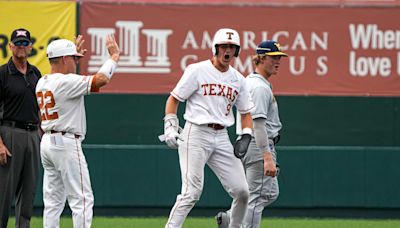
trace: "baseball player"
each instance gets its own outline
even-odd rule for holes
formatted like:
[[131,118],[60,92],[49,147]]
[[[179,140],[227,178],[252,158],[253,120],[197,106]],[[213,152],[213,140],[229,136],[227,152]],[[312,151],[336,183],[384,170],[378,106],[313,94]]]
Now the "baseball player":
[[[234,124],[234,117],[231,111],[234,105],[240,113],[244,134],[252,135],[252,124],[250,112],[254,105],[251,100],[249,92],[245,85],[245,78],[236,70],[230,66],[231,61],[240,54],[240,39],[236,30],[225,28],[217,31],[213,39],[212,46],[213,58],[203,61],[188,66],[179,82],[173,90],[166,103],[164,122],[164,134],[167,145],[172,148],[178,148],[182,182],[181,192],[178,196],[175,204],[172,209],[165,228],[180,228],[188,214],[199,199],[202,192],[204,181],[204,170],[206,163],[216,175],[225,189],[233,199],[230,223],[229,227],[233,228],[240,227],[246,212],[248,198],[249,194],[243,167],[239,159],[234,156],[233,149],[226,128]],[[183,130],[180,134],[178,117],[176,115],[179,103],[186,101],[186,108],[184,116],[186,122]]]
[[64,208],[66,199],[72,211],[73,227],[78,228],[87,228],[91,226],[93,212],[92,209],[94,201],[87,164],[81,145],[86,133],[86,120],[84,102],[84,96],[97,91],[109,82],[116,68],[119,57],[119,48],[113,36],[109,35],[106,40],[106,45],[111,58],[107,60],[95,75],[85,76],[75,74],[78,61],[86,50],[80,48],[83,42],[82,37],[78,35],[77,42],[78,50],[73,42],[65,39],[56,40],[50,43],[47,49],[47,54],[51,67],[51,72],[40,79],[36,88],[36,93],[41,115],[41,127],[44,132],[41,143],[41,157],[44,170],[43,191],[44,210],[43,223],[45,228],[58,228],[61,214]]
[[[268,40],[259,44],[253,57],[253,61],[256,66],[255,72],[247,76],[246,82],[256,108],[252,110],[251,114],[254,126],[254,135],[249,146],[248,151],[242,160],[243,165],[245,170],[250,194],[247,212],[243,224],[243,228],[259,228],[261,222],[263,209],[277,199],[279,194],[279,189],[277,177],[278,171],[276,160],[276,153],[275,146],[278,142],[280,138],[279,132],[282,127],[278,113],[278,106],[272,91],[272,86],[269,80],[270,77],[277,74],[282,56],[288,56],[280,50],[280,45],[275,41]],[[216,216],[219,227],[222,228],[228,227],[231,210],[227,212],[221,212]],[[243,135],[240,127],[237,128],[238,134]]]

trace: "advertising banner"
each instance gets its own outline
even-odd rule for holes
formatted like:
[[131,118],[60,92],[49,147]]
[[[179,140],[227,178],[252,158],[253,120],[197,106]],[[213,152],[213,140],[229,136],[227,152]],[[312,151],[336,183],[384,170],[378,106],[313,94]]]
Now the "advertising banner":
[[87,55],[80,66],[84,74],[94,74],[108,57],[104,39],[107,34],[114,33],[122,51],[122,56],[114,79],[101,91],[109,93],[147,93],[166,94],[171,91],[187,66],[192,63],[211,58],[211,44],[214,33],[220,28],[226,27],[236,29],[241,37],[241,52],[232,65],[246,76],[254,70],[251,59],[257,44],[266,39],[278,40],[284,52],[291,56],[282,59],[278,75],[271,77],[275,93],[279,95],[377,96],[400,96],[400,8],[357,8],[301,7],[296,8],[278,7],[207,5],[161,5],[86,3],[81,5],[81,19],[80,30],[86,40]]
[[[259,5],[282,6],[284,5],[289,6],[301,6],[308,5],[317,6],[317,5],[336,6],[396,6],[400,5],[400,0],[266,0],[203,0],[112,0],[113,3],[114,2],[123,3],[127,2],[134,3],[151,3],[174,4],[209,4],[214,5],[223,4],[234,5],[232,4],[243,5]],[[78,1],[83,2],[110,2],[111,0],[80,0]]]
[[62,38],[73,39],[76,32],[76,2],[52,2],[42,1],[44,2],[20,1],[15,2],[9,1],[0,1],[0,65],[8,62],[12,54],[8,46],[10,41],[10,37],[13,30],[20,28],[24,28],[30,31],[32,40],[34,41],[31,56],[27,59],[30,63],[38,67],[43,75],[50,72],[50,67],[46,55],[46,50],[47,46],[53,39]]

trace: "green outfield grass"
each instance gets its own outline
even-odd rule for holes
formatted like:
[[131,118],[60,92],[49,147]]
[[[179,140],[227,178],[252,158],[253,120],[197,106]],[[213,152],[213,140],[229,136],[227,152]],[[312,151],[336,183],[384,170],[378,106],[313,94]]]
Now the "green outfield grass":
[[[346,219],[318,219],[296,218],[268,218],[263,220],[261,227],[276,228],[400,228],[400,220],[386,220]],[[94,217],[92,227],[95,228],[160,228],[164,227],[167,217],[161,217],[139,218],[135,217]],[[210,228],[217,227],[214,218],[188,218],[182,228]],[[33,217],[31,224],[31,228],[42,228],[42,217]],[[61,221],[61,228],[68,228],[72,227],[72,219],[68,217],[63,217]],[[8,228],[14,227],[14,218],[11,218],[8,225]]]

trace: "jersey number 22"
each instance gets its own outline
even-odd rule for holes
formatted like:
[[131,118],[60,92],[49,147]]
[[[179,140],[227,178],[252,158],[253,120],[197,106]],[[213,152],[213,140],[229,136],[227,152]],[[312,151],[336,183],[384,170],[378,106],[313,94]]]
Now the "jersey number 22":
[[51,120],[58,119],[58,113],[56,112],[49,113],[49,109],[53,108],[55,105],[55,100],[52,92],[50,91],[45,91],[44,93],[41,91],[40,91],[36,93],[39,103],[39,107],[41,114],[41,119],[44,120]]

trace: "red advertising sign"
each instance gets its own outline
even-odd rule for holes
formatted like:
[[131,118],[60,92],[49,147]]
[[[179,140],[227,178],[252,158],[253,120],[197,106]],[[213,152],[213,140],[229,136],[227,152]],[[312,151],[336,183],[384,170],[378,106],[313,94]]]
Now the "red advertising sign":
[[226,27],[236,29],[241,37],[241,54],[231,65],[246,75],[254,70],[251,58],[258,43],[267,39],[277,40],[281,44],[282,50],[291,55],[281,61],[280,73],[272,78],[275,93],[283,95],[386,96],[400,96],[400,8],[328,8],[304,7],[298,8],[247,6],[162,5],[83,3],[81,7],[81,32],[86,39],[85,43],[89,51],[81,66],[82,73],[95,74],[107,57],[104,38],[107,34],[114,33],[123,52],[117,71],[110,84],[101,91],[109,93],[150,93],[165,94],[171,91],[188,64],[212,57],[211,44],[213,35],[220,28]]
[[114,2],[144,3],[148,4],[149,3],[175,4],[208,4],[215,5],[222,4],[235,5],[233,4],[242,5],[246,5],[253,4],[262,5],[281,6],[285,5],[290,6],[298,6],[311,5],[316,6],[318,5],[335,6],[395,6],[400,5],[400,0],[267,0],[269,1],[263,0],[78,0],[81,2]]

